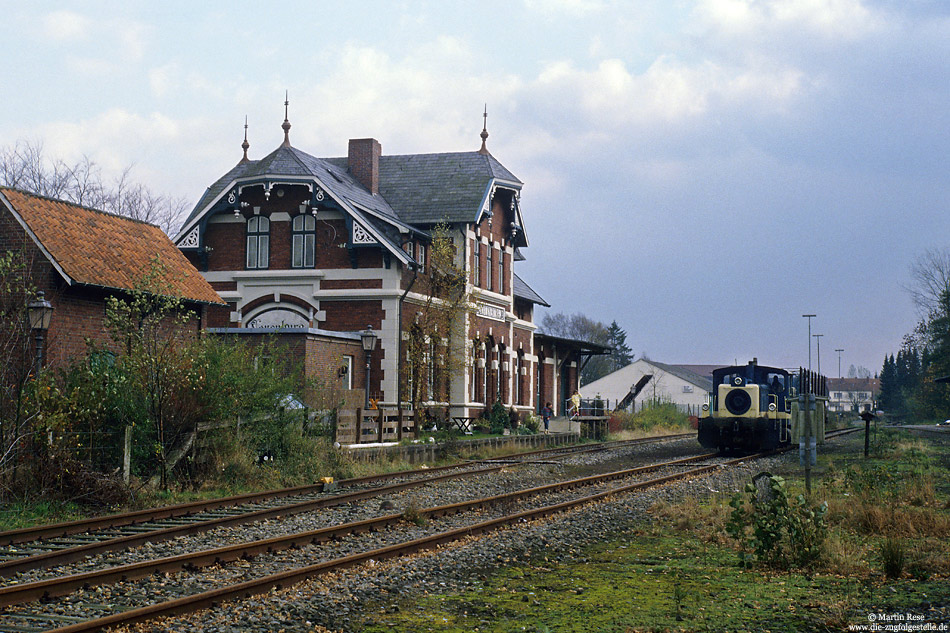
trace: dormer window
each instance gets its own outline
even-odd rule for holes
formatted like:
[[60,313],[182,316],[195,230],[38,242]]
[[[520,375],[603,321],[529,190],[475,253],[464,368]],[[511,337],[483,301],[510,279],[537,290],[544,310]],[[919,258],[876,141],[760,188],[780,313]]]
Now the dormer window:
[[253,216],[247,220],[247,234],[246,267],[249,269],[266,269],[269,265],[269,218],[262,216]]
[[313,268],[315,264],[315,217],[309,214],[302,214],[294,217],[292,223],[292,268]]

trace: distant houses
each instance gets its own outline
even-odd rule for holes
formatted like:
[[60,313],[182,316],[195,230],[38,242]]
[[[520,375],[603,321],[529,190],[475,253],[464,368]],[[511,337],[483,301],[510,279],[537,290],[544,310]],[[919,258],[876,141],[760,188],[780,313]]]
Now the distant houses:
[[880,378],[828,378],[827,383],[830,412],[860,412],[866,409],[875,411],[877,400],[880,394]]
[[583,386],[581,392],[584,398],[602,397],[611,409],[621,404],[625,410],[636,412],[659,403],[671,403],[689,415],[700,415],[703,405],[708,403],[712,385],[711,374],[720,365],[680,365],[666,364],[642,358],[600,379]]

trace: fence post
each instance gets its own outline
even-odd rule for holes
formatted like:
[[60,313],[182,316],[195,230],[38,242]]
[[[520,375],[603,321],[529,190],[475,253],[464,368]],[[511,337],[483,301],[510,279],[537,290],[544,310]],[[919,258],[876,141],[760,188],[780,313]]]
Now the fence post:
[[131,425],[126,425],[124,430],[123,453],[123,480],[125,484],[129,484],[130,480],[131,447]]

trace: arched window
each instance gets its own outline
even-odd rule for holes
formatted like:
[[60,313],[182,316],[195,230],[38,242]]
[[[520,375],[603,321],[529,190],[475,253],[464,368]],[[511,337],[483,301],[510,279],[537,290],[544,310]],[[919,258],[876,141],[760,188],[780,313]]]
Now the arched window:
[[315,264],[315,219],[313,215],[301,214],[294,217],[292,223],[292,268],[313,268]]
[[268,268],[269,262],[269,218],[262,216],[253,216],[247,220],[247,234],[246,267],[249,269],[264,269]]

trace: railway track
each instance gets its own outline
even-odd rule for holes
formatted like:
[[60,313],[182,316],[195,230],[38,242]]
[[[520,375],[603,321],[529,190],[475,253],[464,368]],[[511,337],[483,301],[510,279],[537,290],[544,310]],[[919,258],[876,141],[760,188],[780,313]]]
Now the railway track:
[[[482,475],[497,471],[513,463],[524,463],[544,457],[550,459],[625,446],[682,438],[683,434],[592,445],[564,446],[513,454],[502,460],[481,460],[439,467],[359,477],[340,481],[333,489],[323,483],[312,485],[183,504],[0,533],[0,577],[11,577],[29,570],[68,564],[94,555],[124,550],[155,542],[193,535],[224,527],[231,527],[333,507],[399,491],[428,485],[449,479]],[[357,488],[352,492],[341,492],[338,488]],[[406,480],[391,484],[380,483],[396,479]]]
[[[200,608],[221,601],[268,591],[275,587],[285,587],[304,579],[371,560],[380,560],[411,553],[522,521],[531,520],[559,512],[624,491],[654,485],[678,478],[687,477],[719,467],[722,462],[682,470],[685,464],[714,458],[714,454],[703,454],[669,462],[569,480],[468,501],[415,510],[412,517],[427,522],[465,514],[446,529],[430,526],[418,537],[419,529],[402,513],[226,548],[195,553],[64,578],[7,587],[0,591],[0,603],[8,606],[0,621],[0,631],[46,630],[35,626],[39,621],[66,624],[55,631],[90,631],[122,623],[130,623]],[[309,551],[284,569],[247,580],[220,587],[184,595],[169,595],[156,589],[155,574],[187,569],[191,578],[179,578],[173,585],[176,590],[219,581],[194,581],[195,570],[251,557],[268,556],[292,548],[308,547],[312,544],[322,549],[325,560],[318,563],[300,566],[299,560],[309,560],[318,555]],[[365,549],[356,546],[340,557],[335,551],[338,540],[353,535],[392,530],[392,545]],[[55,596],[109,582],[123,582],[121,594],[128,599],[119,604],[95,603],[98,592],[90,591],[62,602],[47,602]],[[79,608],[83,613],[112,611],[94,619],[69,623],[84,616],[71,615]],[[642,475],[665,468],[676,472],[643,481]],[[510,506],[533,499],[528,508],[510,511]],[[129,585],[133,578],[146,578],[146,586]],[[160,595],[165,596],[161,604],[144,604]],[[627,480],[637,478],[636,482],[610,486],[610,482]],[[487,509],[494,509],[496,517],[481,519]],[[9,608],[11,604],[33,600],[23,607]],[[593,492],[574,492],[593,487]],[[243,576],[238,569],[234,575]]]
[[[394,531],[408,525],[408,511],[267,539],[127,565],[55,579],[15,585],[0,589],[0,605],[6,606],[0,620],[0,631],[40,631],[59,626],[55,631],[87,631],[198,610],[229,600],[241,598],[292,585],[305,579],[363,563],[401,556],[520,522],[547,516],[606,497],[697,475],[722,466],[750,460],[753,456],[690,467],[691,462],[712,459],[711,453],[665,463],[565,481],[458,503],[414,509],[411,516],[419,522],[466,514],[473,519],[419,536],[416,532],[395,536],[392,544],[355,551],[339,546],[354,535]],[[113,592],[108,603],[95,603],[98,593],[83,590],[115,582],[128,583],[136,578],[154,578],[184,570],[215,569],[228,562],[257,567],[257,557],[273,557],[276,553],[316,547],[321,548],[326,559],[313,564],[287,563],[286,568],[252,578],[239,571],[226,578],[206,581],[178,580],[160,585],[191,587],[188,595],[164,595],[151,586],[143,589],[125,588],[120,592],[131,600],[118,603]],[[479,521],[480,516],[492,508],[508,507],[529,498],[546,498],[547,502]],[[605,483],[665,468],[671,472],[656,478],[604,488]],[[600,489],[564,500],[550,502],[550,496],[590,485]],[[524,461],[536,463],[556,452],[547,450],[528,453]],[[511,455],[502,466],[489,466],[482,474],[510,467]],[[449,481],[455,477],[439,475],[438,480]],[[335,548],[343,549],[342,555],[336,555]],[[31,601],[28,606],[11,606]],[[53,598],[66,595],[61,602]],[[246,562],[255,559],[253,566]]]

